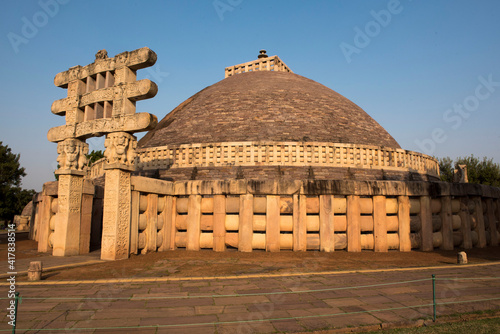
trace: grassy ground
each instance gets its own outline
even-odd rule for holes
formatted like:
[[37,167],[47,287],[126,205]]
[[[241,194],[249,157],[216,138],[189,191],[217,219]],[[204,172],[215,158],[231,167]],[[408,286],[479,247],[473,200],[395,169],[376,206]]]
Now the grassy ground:
[[[500,317],[495,318],[479,319],[437,324],[429,326],[414,328],[409,328],[387,329],[382,332],[390,334],[425,334],[430,333],[434,334],[436,333],[473,334],[493,334],[500,333]],[[381,333],[378,331],[366,332],[369,333]]]

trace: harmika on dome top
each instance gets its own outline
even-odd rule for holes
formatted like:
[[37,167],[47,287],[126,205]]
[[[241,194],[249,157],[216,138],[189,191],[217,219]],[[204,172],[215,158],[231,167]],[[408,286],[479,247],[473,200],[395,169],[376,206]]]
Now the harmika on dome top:
[[252,179],[353,179],[357,180],[422,179],[437,178],[439,174],[437,162],[430,157],[418,153],[402,150],[394,138],[361,108],[338,93],[314,81],[293,73],[277,56],[268,57],[263,49],[257,60],[225,68],[226,78],[194,95],[182,103],[170,113],[152,130],[139,141],[139,160],[137,165],[139,174],[148,175],[170,180],[214,180],[239,178]]
[[145,135],[139,142],[139,147],[144,148],[161,146],[200,143],[258,141],[324,142],[371,145],[382,147],[400,148],[395,139],[360,107],[336,92],[314,81],[292,73],[268,71],[258,71],[234,75],[204,89],[183,102],[163,119],[156,128]]

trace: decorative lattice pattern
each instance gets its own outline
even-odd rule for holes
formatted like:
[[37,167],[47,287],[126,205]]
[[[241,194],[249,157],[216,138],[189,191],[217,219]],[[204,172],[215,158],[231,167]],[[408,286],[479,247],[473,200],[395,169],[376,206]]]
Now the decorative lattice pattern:
[[138,150],[139,161],[138,167],[145,170],[150,169],[194,167],[229,166],[256,166],[260,165],[309,166],[347,167],[384,169],[409,170],[431,175],[439,176],[439,167],[437,161],[431,157],[415,152],[396,149],[357,145],[328,143],[272,142],[234,142],[230,143],[196,144],[189,144],[170,147],[166,146]]
[[130,133],[152,129],[156,123],[156,117],[147,113],[136,114],[136,101],[150,98],[155,96],[157,92],[157,87],[155,83],[147,79],[136,81],[136,70],[150,66],[156,62],[156,54],[148,48],[142,48],[131,52],[124,52],[112,58],[107,58],[107,53],[100,51],[96,56],[96,62],[86,66],[75,66],[64,72],[57,74],[54,80],[56,86],[67,89],[67,97],[54,102],[52,106],[52,113],[66,117],[66,125],[54,128],[49,131],[48,139],[53,142],[59,142],[69,138],[85,139],[91,137],[113,132],[125,131]]

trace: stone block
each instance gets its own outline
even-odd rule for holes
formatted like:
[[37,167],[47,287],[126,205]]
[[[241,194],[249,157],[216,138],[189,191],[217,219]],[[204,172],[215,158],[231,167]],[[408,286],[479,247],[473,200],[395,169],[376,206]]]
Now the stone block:
[[388,250],[387,241],[387,205],[387,201],[385,196],[373,196],[373,206],[374,212],[373,217],[374,227],[373,225],[374,243],[375,241],[374,248],[375,252],[385,252]]
[[80,251],[81,219],[81,212],[83,189],[83,176],[66,174],[64,175],[59,175],[58,188],[58,209],[56,225],[54,232],[53,256],[63,256],[78,255]]
[[293,212],[293,251],[306,251],[307,247],[307,229],[306,225],[307,215],[307,200],[305,195],[293,195],[293,203],[294,207]]
[[31,281],[40,281],[42,278],[42,270],[43,270],[41,261],[32,261],[31,263],[30,261],[28,272],[28,280]]
[[334,229],[334,211],[333,207],[334,199],[333,195],[320,195],[320,212],[319,217],[320,247],[320,251],[328,252],[332,252],[335,250]]
[[402,252],[407,252],[411,251],[412,247],[411,236],[410,204],[410,200],[408,196],[399,196],[398,199],[399,206],[398,210],[399,232],[399,250]]
[[465,252],[462,251],[457,254],[457,263],[460,264],[467,264],[468,262],[467,256],[466,252]]
[[347,248],[349,252],[361,252],[361,238],[360,221],[360,217],[359,196],[347,196]]
[[276,252],[280,250],[280,196],[267,195],[266,224],[266,250],[269,251]]
[[238,239],[238,250],[244,252],[252,252],[253,226],[253,195],[248,194],[246,195],[241,195],[240,198],[239,226]]
[[115,169],[106,171],[104,203],[101,259],[106,260],[114,260],[125,259],[129,257],[130,237],[131,197],[131,180],[129,172],[118,169]]

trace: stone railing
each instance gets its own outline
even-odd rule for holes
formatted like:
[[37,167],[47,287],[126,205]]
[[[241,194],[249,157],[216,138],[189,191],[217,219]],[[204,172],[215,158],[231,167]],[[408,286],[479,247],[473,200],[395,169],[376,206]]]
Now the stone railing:
[[225,68],[225,78],[233,75],[247,72],[260,71],[273,71],[288,72],[293,73],[283,61],[277,56],[271,56],[273,57],[261,58],[257,60],[236,65]]
[[398,149],[382,147],[360,145],[317,142],[227,142],[221,143],[191,144],[150,148],[138,150],[138,168],[144,170],[168,168],[212,167],[217,166],[307,166],[338,167],[346,167],[403,171],[411,171],[435,176],[439,176],[439,166],[437,160],[429,156],[420,153]]
[[291,250],[295,251],[318,250],[328,252],[343,250],[354,252],[365,250],[380,252],[394,250],[406,252],[413,250],[431,251],[439,249],[453,250],[455,246],[467,249],[475,247],[497,246],[500,235],[500,188],[470,184],[452,184],[441,182],[360,181],[264,181],[260,182],[240,180],[226,181],[192,181],[172,182],[133,176],[130,252],[134,254],[178,249],[194,250],[207,249],[222,251],[231,248],[246,252],[259,249],[270,251]]
[[[384,252],[391,250],[406,252],[413,250],[430,251],[439,249],[452,250],[456,247],[468,249],[475,247],[498,246],[500,237],[500,188],[473,184],[454,184],[439,182],[315,180],[317,181],[260,181],[242,180],[220,181],[167,181],[137,176],[131,176],[131,208],[128,232],[117,247],[127,254],[133,254],[181,249],[191,250],[210,249],[217,251],[236,249],[243,252],[258,250],[276,251],[285,250],[301,251],[314,250],[329,252],[343,250],[354,252],[365,250]],[[57,182],[45,183],[43,191],[34,202],[35,212],[32,236],[39,242],[38,251],[50,252],[60,232],[56,223],[59,212]],[[81,239],[87,249],[94,223],[100,221],[93,212],[97,193],[89,180],[84,186],[82,203],[86,203],[82,215]],[[94,209],[103,212],[102,206]]]

